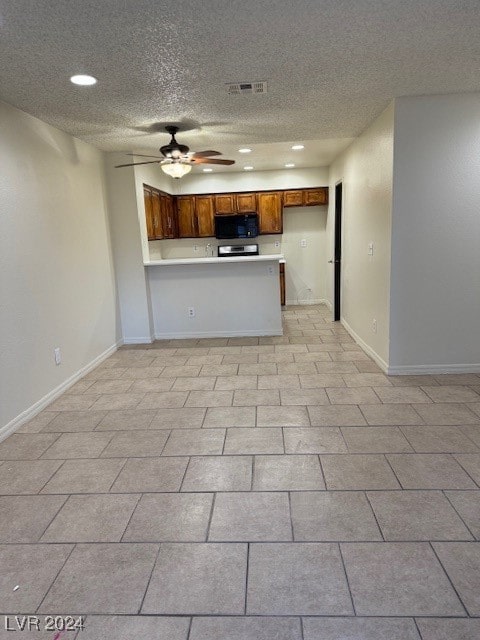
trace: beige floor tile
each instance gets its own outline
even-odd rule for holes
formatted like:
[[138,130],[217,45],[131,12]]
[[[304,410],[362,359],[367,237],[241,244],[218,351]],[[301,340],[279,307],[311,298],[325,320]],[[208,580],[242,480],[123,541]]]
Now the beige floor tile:
[[42,411],[30,420],[21,425],[17,430],[17,433],[35,433],[46,430],[47,425],[52,422],[58,414],[51,411]]
[[391,379],[381,373],[353,373],[343,375],[342,377],[347,387],[365,387],[372,386],[370,387],[391,386]]
[[447,403],[451,402],[455,403],[474,402],[480,401],[480,396],[472,389],[464,386],[456,385],[442,385],[437,387],[425,387],[424,391],[434,402]]
[[451,455],[441,454],[387,454],[387,458],[404,489],[477,489],[476,485]]
[[93,383],[89,388],[88,393],[91,394],[121,394],[128,391],[133,384],[133,380],[98,380]]
[[478,424],[480,419],[464,405],[457,403],[435,403],[433,404],[413,404],[412,406],[423,419],[425,424],[434,425],[455,425]]
[[257,376],[242,376],[221,376],[216,379],[215,390],[226,390],[249,389],[257,389]]
[[316,374],[317,372],[316,366],[315,362],[295,362],[291,363],[281,363],[277,364],[278,374],[283,375],[309,375]]
[[[184,457],[166,457],[164,458],[132,458],[128,459],[124,467],[119,474],[111,489],[112,493],[153,492],[179,492],[188,462],[188,458]],[[100,461],[103,462],[117,462],[113,460]]]
[[432,401],[424,391],[418,387],[398,386],[379,386],[374,388],[375,393],[378,395],[382,402],[387,404],[394,403],[430,403]]
[[477,540],[480,540],[480,491],[445,491],[444,493],[469,529]]
[[237,354],[227,354],[223,355],[222,364],[257,364],[259,360],[258,354],[251,354],[239,353]]
[[190,460],[182,485],[182,491],[250,491],[252,480],[252,456],[193,456]]
[[138,364],[135,366],[131,366],[125,370],[122,376],[122,380],[126,378],[131,380],[144,379],[150,379],[159,377],[165,368],[163,365],[154,367],[154,366],[139,366]]
[[161,377],[168,377],[172,378],[179,377],[197,377],[200,373],[201,367],[200,365],[194,366],[185,365],[183,366],[168,366],[164,368],[161,374]]
[[[43,488],[41,492],[49,494],[95,493],[102,492],[108,492],[120,471],[125,463],[125,459],[115,459],[109,460],[91,459],[89,460],[67,460]],[[53,464],[58,462],[58,466],[60,466],[60,461],[41,461],[44,462],[49,462],[52,470],[54,470]]]
[[335,427],[328,427],[310,428],[284,428],[285,451],[289,454],[307,454],[330,453],[347,453],[347,448],[339,428]]
[[480,544],[477,542],[435,542],[433,546],[442,564],[467,610],[470,616],[480,616]]
[[256,407],[252,406],[234,406],[232,407],[212,407],[208,408],[203,425],[204,428],[216,428],[239,427],[255,427],[256,423]]
[[172,387],[172,391],[180,391],[203,390],[213,390],[215,385],[216,379],[215,377],[208,377],[193,377],[192,378],[186,377],[181,377],[176,379]]
[[241,617],[213,617],[197,617],[193,619],[190,635],[190,640],[246,640],[302,640],[300,619],[296,618],[252,617],[245,616]]
[[170,432],[166,430],[151,430],[149,431],[117,432],[104,450],[101,455],[102,458],[129,457],[151,457],[160,456],[167,440]]
[[195,366],[214,365],[222,364],[223,356],[224,355],[218,354],[214,355],[190,356],[187,361],[186,364],[191,366]]
[[400,485],[383,455],[368,455],[358,454],[356,455],[321,455],[320,459],[325,478],[327,490],[376,490],[399,489]]
[[294,389],[300,387],[298,375],[280,374],[282,375],[272,375],[258,376],[258,389]]
[[312,375],[299,375],[300,383],[301,387],[306,389],[315,388],[338,387],[346,386],[342,376],[339,374],[316,374]]
[[368,493],[368,497],[376,516],[379,525],[386,540],[391,541],[451,540],[472,540],[472,537],[460,518],[445,497],[440,491],[377,491]]
[[280,405],[280,396],[279,391],[275,389],[269,390],[238,390],[234,392],[233,405],[236,406],[245,406],[276,405]]
[[148,588],[142,608],[142,613],[149,614],[218,614],[243,614],[245,603],[245,585],[247,566],[247,544],[226,544],[212,543],[202,544],[180,543],[176,544],[162,543],[157,561]]
[[148,428],[151,424],[156,414],[156,410],[145,410],[136,409],[132,410],[107,411],[96,428],[97,431],[104,430],[108,431],[121,430],[135,430]]
[[241,346],[241,353],[270,353],[274,352],[274,345],[267,345],[254,344],[250,345],[245,345]]
[[[35,612],[72,550],[73,545],[9,545],[0,545],[0,598],[2,611],[9,612]],[[19,585],[19,589],[14,591],[15,585]],[[30,632],[30,636],[35,636],[35,632]]]
[[213,365],[203,365],[199,375],[207,377],[210,376],[216,377],[219,376],[233,376],[237,375],[239,365],[235,364],[215,364]]
[[106,394],[98,397],[97,401],[91,406],[95,410],[111,410],[132,409],[138,406],[144,397],[144,393],[135,393],[118,394]]
[[475,402],[477,403],[468,403],[467,405],[470,410],[478,416],[480,416],[480,402]]
[[380,403],[379,397],[375,393],[370,387],[361,387],[351,388],[341,387],[339,388],[327,388],[326,392],[331,403],[335,405],[344,404],[351,404],[356,405],[364,403],[365,404],[369,404]]
[[66,411],[58,414],[42,428],[42,432],[70,432],[93,431],[108,414],[104,411],[74,411],[70,412]]
[[402,453],[413,452],[413,449],[398,427],[342,427],[341,430],[350,453]]
[[414,620],[407,618],[362,618],[358,617],[342,618],[331,618],[324,617],[320,618],[303,618],[304,640],[420,640]]
[[0,543],[34,543],[38,541],[51,521],[64,504],[66,496],[45,496],[41,495],[31,496],[0,496]]
[[216,542],[248,542],[271,541],[292,541],[292,530],[288,494],[284,492],[271,493],[267,492],[238,493],[231,492],[217,494],[214,505],[212,518],[209,531],[208,540]]
[[42,542],[119,542],[126,528],[130,518],[138,502],[140,495],[76,495],[70,496],[46,530],[41,539]]
[[238,428],[227,429],[224,451],[224,455],[253,454],[283,454],[284,450],[283,437],[281,428],[264,428],[260,429]]
[[257,427],[281,427],[310,426],[310,422],[306,407],[298,406],[257,406]]
[[413,386],[425,387],[423,386],[438,386],[439,384],[434,376],[426,375],[401,375],[397,376],[391,376],[388,378],[393,386],[406,386],[408,387]]
[[307,348],[306,345],[298,344],[282,344],[278,345],[275,345],[275,353],[298,353],[307,352]]
[[202,455],[219,455],[222,453],[225,436],[225,429],[204,429],[190,429],[172,430],[172,431],[163,451],[163,456],[179,456]]
[[260,363],[294,363],[294,354],[290,353],[262,353],[264,354],[259,354],[258,361]]
[[97,616],[89,616],[87,626],[81,633],[81,640],[130,640],[138,638],[161,640],[187,640],[190,622],[190,618],[186,617],[130,616]]
[[418,618],[417,624],[422,636],[422,640],[477,640],[480,636],[480,619],[470,619],[454,618],[450,619],[442,618]]
[[309,406],[308,410],[312,426],[361,426],[366,424],[364,417],[358,407],[353,405],[337,405],[335,406]]
[[129,542],[185,542],[204,542],[206,539],[213,499],[213,494],[201,493],[167,493],[163,494],[149,494],[142,496],[129,523],[122,540]]
[[401,427],[402,431],[415,451],[418,453],[457,453],[480,452],[478,448],[471,439],[467,437],[459,427],[453,426],[418,426],[414,427]]
[[171,392],[146,393],[143,399],[136,408],[143,409],[178,408],[183,407],[188,397],[188,392],[179,392],[169,391]]
[[[419,425],[423,424],[423,419],[411,405],[407,404],[392,404],[364,404],[360,405],[361,412],[365,417],[369,425],[387,426],[410,425]],[[429,406],[431,405],[415,405],[415,407]]]
[[257,455],[254,461],[254,468],[253,491],[279,491],[324,490],[325,486],[318,457],[317,455],[267,455],[263,456]]
[[228,406],[232,406],[233,396],[233,391],[191,391],[187,399],[185,406],[190,407],[207,407]]
[[325,543],[284,543],[276,544],[260,543],[250,546],[249,574],[247,596],[247,614],[262,615],[351,615],[353,610],[338,545]]
[[480,487],[480,454],[456,454],[454,457],[473,479]]
[[478,385],[480,380],[479,374],[475,374],[446,374],[435,376],[435,378],[440,385]]
[[150,425],[151,429],[168,429],[191,428],[200,428],[203,424],[207,409],[205,408],[162,408],[157,411]]
[[0,443],[0,460],[33,460],[39,458],[61,435],[54,433],[22,434],[14,433]]
[[[334,360],[328,352],[318,352],[316,353],[307,352],[303,353],[294,354],[294,360],[296,363],[319,362],[328,362]],[[333,352],[337,355],[344,355],[340,352]]]
[[422,616],[445,616],[464,615],[464,610],[441,566],[428,543],[353,543],[340,545],[357,615],[368,616],[386,615],[391,616],[415,615]]
[[64,433],[43,453],[42,458],[47,459],[95,458],[99,457],[108,444],[115,435],[109,432],[90,432],[88,433]]
[[264,362],[266,363],[250,364],[240,364],[238,370],[239,375],[277,375],[277,364],[273,362]]
[[291,504],[294,539],[298,541],[311,541],[315,542],[330,541],[371,541],[382,540],[382,536],[376,523],[374,515],[364,493],[352,491],[344,492],[308,491],[310,492],[295,492],[291,494]]
[[302,406],[311,405],[328,405],[329,401],[328,397],[324,389],[316,388],[318,389],[300,389],[293,388],[289,389],[280,389],[280,401],[282,405],[298,405]]
[[93,406],[94,404],[100,397],[99,395],[87,394],[73,395],[75,394],[65,394],[48,406],[48,411],[75,411],[86,410]]
[[83,544],[77,545],[56,579],[43,602],[41,608],[41,612],[64,611],[80,614],[86,611],[90,613],[137,613],[141,605],[158,549],[158,545],[150,544],[128,544]]
[[6,461],[0,468],[0,495],[11,495],[34,494],[39,492],[62,464],[62,461],[34,460],[36,461]]
[[341,374],[353,374],[359,371],[353,363],[345,362],[316,362],[316,368],[319,374],[332,374],[336,373]]

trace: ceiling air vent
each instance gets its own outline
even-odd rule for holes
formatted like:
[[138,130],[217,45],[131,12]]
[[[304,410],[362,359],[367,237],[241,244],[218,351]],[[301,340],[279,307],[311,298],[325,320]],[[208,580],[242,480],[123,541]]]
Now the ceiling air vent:
[[226,85],[228,94],[231,95],[252,94],[256,94],[267,93],[267,82],[245,82],[243,83],[229,83]]

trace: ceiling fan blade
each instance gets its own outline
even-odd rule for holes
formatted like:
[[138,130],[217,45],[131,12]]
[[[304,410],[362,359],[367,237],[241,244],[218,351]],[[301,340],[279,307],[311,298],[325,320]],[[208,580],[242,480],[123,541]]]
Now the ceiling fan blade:
[[221,152],[211,150],[207,150],[205,151],[201,151],[193,153],[191,157],[196,158],[201,158],[213,156],[222,155]]
[[163,159],[162,157],[158,156],[149,155],[134,153],[126,153],[125,155],[140,157],[153,158],[157,158],[161,160]]
[[118,165],[115,166],[115,168],[119,168],[123,167],[140,165],[149,164],[154,164],[159,163],[162,161],[160,160],[154,160],[156,161],[141,162],[137,163],[133,163]]
[[191,159],[192,164],[210,164],[227,165],[231,165],[236,164],[234,160],[206,158],[195,158],[195,157]]

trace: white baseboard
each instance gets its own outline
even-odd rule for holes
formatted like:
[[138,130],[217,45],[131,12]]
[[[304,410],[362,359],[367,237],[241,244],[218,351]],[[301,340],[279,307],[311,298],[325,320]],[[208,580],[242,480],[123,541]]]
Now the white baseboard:
[[314,299],[310,298],[308,299],[300,299],[286,300],[286,305],[308,305],[327,304],[327,300],[323,299]]
[[404,365],[388,368],[388,375],[426,375],[431,374],[435,375],[448,374],[477,373],[480,373],[480,364],[454,364],[450,365],[413,365],[415,366]]
[[155,334],[155,339],[158,340],[192,338],[219,338],[242,337],[254,337],[277,336],[283,336],[283,332],[281,329],[277,331],[253,330],[227,331],[217,331],[197,332],[161,333]]
[[370,356],[383,371],[387,374],[389,373],[389,368],[387,363],[353,330],[343,317],[341,319],[341,323],[359,346]]
[[120,340],[91,361],[66,380],[12,420],[2,427],[0,427],[0,441],[2,441],[22,425],[33,418],[79,380],[114,353],[123,342]]
[[129,338],[124,337],[122,341],[122,344],[126,345],[133,344],[151,344],[153,341],[152,335],[147,337],[127,337]]

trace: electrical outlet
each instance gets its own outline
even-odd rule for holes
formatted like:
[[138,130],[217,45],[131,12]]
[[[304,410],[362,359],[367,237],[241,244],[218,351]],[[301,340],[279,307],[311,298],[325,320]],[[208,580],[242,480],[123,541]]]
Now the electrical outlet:
[[194,252],[198,252],[198,245],[194,244],[196,245],[193,245],[193,250]]
[[307,240],[305,239],[301,239],[300,242],[300,246],[303,248],[307,247]]
[[275,239],[274,246],[275,248],[279,248],[280,246],[280,241],[276,240]]
[[60,365],[62,361],[61,352],[60,347],[58,347],[54,349],[54,353],[55,363],[56,365]]
[[274,275],[274,270],[273,266],[269,265],[268,267],[267,265],[267,271],[268,275]]
[[377,320],[374,318],[372,322],[372,329],[373,333],[377,333]]
[[373,256],[374,254],[374,246],[373,242],[370,242],[368,246],[368,255]]
[[195,308],[193,307],[188,307],[187,309],[187,313],[189,318],[194,318],[195,316]]

